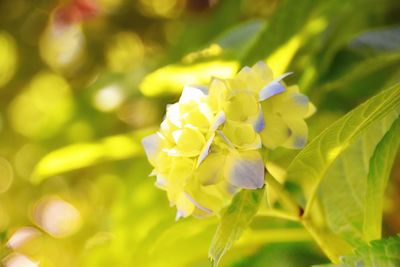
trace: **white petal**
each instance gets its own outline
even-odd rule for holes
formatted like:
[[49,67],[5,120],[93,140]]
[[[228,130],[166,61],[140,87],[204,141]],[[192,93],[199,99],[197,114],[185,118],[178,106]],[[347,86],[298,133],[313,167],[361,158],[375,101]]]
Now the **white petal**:
[[292,74],[291,72],[283,74],[282,75],[275,79],[264,87],[260,92],[259,95],[259,101],[263,101],[277,94],[281,93],[285,91],[285,87],[280,83],[281,80],[288,76]]
[[155,184],[156,186],[162,189],[165,188],[166,184],[166,180],[163,176],[159,175],[158,174],[156,180]]
[[212,211],[211,210],[206,208],[202,206],[189,195],[188,193],[184,192],[185,196],[199,209],[208,214],[212,213]]
[[270,83],[260,91],[259,96],[259,101],[263,101],[277,94],[284,92],[285,90],[284,86],[278,82],[274,81],[273,81]]
[[185,86],[183,89],[181,96],[179,100],[180,103],[184,103],[190,101],[195,101],[197,102],[203,97],[207,94],[207,87],[197,86]]
[[149,160],[153,162],[154,158],[159,150],[161,141],[161,138],[157,135],[159,134],[155,133],[142,139],[142,141],[141,142],[144,148],[146,154]]
[[182,127],[182,124],[180,112],[179,103],[175,103],[175,104],[168,105],[167,110],[166,118],[174,125],[179,128]]
[[175,143],[178,143],[181,136],[183,132],[182,130],[177,130],[173,132],[172,131],[172,136]]
[[175,218],[175,221],[177,221],[181,218],[185,216],[184,215],[182,211],[178,210],[177,211]]
[[211,128],[212,131],[215,131],[218,127],[224,123],[226,119],[225,114],[223,111],[221,111],[216,115],[215,120]]
[[213,134],[207,141],[204,147],[200,153],[197,163],[197,167],[199,166],[202,161],[206,158],[209,152],[210,147],[215,136],[215,134]]
[[278,81],[278,82],[287,77],[288,76],[293,74],[293,72],[287,72],[289,73],[285,73],[281,75],[275,79],[274,80],[274,81]]
[[177,157],[182,156],[176,148],[173,148],[169,149],[165,148],[161,150],[166,153],[167,153],[168,156]]
[[264,165],[261,156],[254,153],[245,153],[238,156],[236,156],[231,159],[232,161],[228,167],[228,178],[231,184],[238,187],[248,189],[254,189],[263,187],[264,183]]

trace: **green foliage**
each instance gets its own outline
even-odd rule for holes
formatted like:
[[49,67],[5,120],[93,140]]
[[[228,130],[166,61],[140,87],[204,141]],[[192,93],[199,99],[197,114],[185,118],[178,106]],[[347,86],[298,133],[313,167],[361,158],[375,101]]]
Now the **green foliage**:
[[342,256],[340,264],[319,265],[321,267],[354,267],[358,266],[371,267],[394,267],[400,265],[400,236],[396,236],[385,239],[373,241],[369,244],[358,247],[351,255]]
[[218,266],[220,259],[233,244],[240,237],[242,233],[250,223],[257,212],[264,193],[264,188],[260,189],[252,190],[243,190],[234,197],[231,204],[223,214],[210,246],[209,255],[212,259],[214,263],[214,266]]
[[335,161],[359,136],[367,131],[372,124],[391,115],[397,117],[397,113],[393,115],[393,111],[398,112],[400,101],[400,85],[398,84],[382,92],[369,100],[350,112],[332,125],[314,139],[300,152],[289,166],[287,178],[290,181],[295,181],[304,185],[304,188],[311,188],[308,190],[304,190],[304,194],[307,201],[306,214],[308,213],[313,204],[313,199],[315,198],[319,185],[324,178],[325,173]]
[[[399,266],[399,236],[378,240],[383,236],[395,236],[399,231],[399,196],[400,89],[399,2],[394,0],[304,0],[184,1],[180,0],[116,1],[98,0],[102,13],[91,21],[77,21],[71,32],[58,31],[55,38],[50,38],[58,1],[17,0],[0,2],[0,168],[0,216],[0,265],[6,265],[7,258],[17,254],[23,254],[44,266],[78,266],[199,267],[210,266],[207,251],[212,240],[209,256],[222,266],[308,266],[328,261],[327,257],[338,266]],[[277,149],[264,156],[280,169],[267,177],[278,180],[268,187],[268,202],[264,190],[240,192],[221,217],[174,221],[174,210],[169,207],[164,192],[155,188],[150,166],[145,159],[139,140],[159,126],[166,105],[175,101],[186,84],[208,84],[212,76],[229,77],[244,65],[250,65],[261,59],[269,63],[275,74],[294,71],[285,81],[288,85],[298,84],[301,92],[306,93],[318,110],[308,121],[310,142],[300,153]],[[49,225],[62,230],[73,224],[69,214],[56,206],[47,206],[55,196],[79,213],[81,223],[76,232],[64,237],[52,236]],[[15,233],[27,226],[35,229],[38,234],[13,247],[8,243]],[[39,73],[48,73],[63,83],[57,83],[45,76],[36,87]],[[115,42],[120,34],[131,37]],[[68,89],[63,96],[60,84]]]
[[258,20],[242,23],[229,29],[217,37],[201,50],[186,55],[181,62],[168,65],[146,75],[140,85],[140,89],[143,94],[149,96],[153,96],[179,93],[185,85],[192,84],[199,85],[208,83],[210,77],[214,76],[222,78],[227,78],[233,76],[238,69],[240,60],[248,53],[261,31],[265,26],[265,22]]
[[382,215],[383,211],[384,191],[385,191],[390,174],[400,143],[400,118],[397,118],[389,130],[376,147],[373,155],[370,161],[370,166],[367,181],[367,189],[365,193],[366,200],[364,222],[369,222],[364,224],[364,232],[366,236],[366,240],[378,239],[381,235]]
[[383,160],[389,164],[393,162],[393,150],[397,152],[397,147],[398,139],[391,136],[398,136],[398,123],[399,119],[390,127],[394,119],[399,118],[396,113],[372,125],[342,152],[335,160],[325,173],[318,192],[318,200],[320,200],[323,211],[330,229],[354,246],[356,246],[381,237],[381,226],[382,203],[384,196],[384,191],[390,170],[384,170],[386,164],[380,165],[383,169],[378,175],[374,169],[377,160]]

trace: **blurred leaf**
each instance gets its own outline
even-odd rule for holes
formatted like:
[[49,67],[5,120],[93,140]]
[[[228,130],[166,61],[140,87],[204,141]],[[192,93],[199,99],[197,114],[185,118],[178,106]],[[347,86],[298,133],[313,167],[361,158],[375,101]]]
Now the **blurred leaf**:
[[242,258],[235,263],[232,267],[279,267],[290,267],[309,266],[317,262],[323,262],[324,260],[323,256],[316,250],[311,243],[301,242],[296,242],[290,243],[282,242],[280,243],[268,243],[264,246],[261,249],[258,253],[249,257]]
[[220,35],[207,46],[201,50],[190,53],[184,57],[180,63],[171,64],[163,67],[147,75],[140,85],[140,89],[143,94],[147,96],[156,96],[180,93],[185,85],[207,85],[212,77],[229,78],[235,74],[239,67],[239,62],[242,58],[253,45],[261,31],[265,26],[265,22],[258,20],[252,20],[237,25],[228,29]]
[[[201,6],[205,7],[210,4],[207,16],[203,16],[206,14],[191,14],[181,21],[179,21],[185,25],[183,30],[175,29],[173,30],[177,32],[173,35],[172,45],[169,52],[172,54],[172,58],[178,60],[191,51],[197,50],[204,46],[217,36],[230,27],[238,22],[242,16],[241,12],[242,10],[242,3],[246,0],[239,0],[234,2],[226,1],[220,1],[215,5],[210,2],[205,1],[201,2],[188,2],[189,6]],[[201,10],[197,10],[198,13]]]
[[261,58],[265,58],[283,44],[289,41],[292,36],[301,31],[304,26],[306,21],[310,15],[311,11],[315,5],[316,2],[311,0],[300,1],[283,0],[271,19],[268,25],[259,37],[253,48],[246,57],[243,64],[253,64]]
[[400,58],[400,53],[387,53],[389,54],[376,55],[378,56],[368,58],[355,65],[351,65],[349,68],[345,66],[341,69],[342,75],[337,79],[325,81],[325,84],[320,87],[319,89],[321,93],[332,90],[340,90],[347,91],[352,87],[348,87],[352,84],[351,83],[357,80],[362,80],[373,74],[377,71],[391,65],[395,65],[399,62]]
[[293,35],[289,40],[274,51],[267,57],[267,62],[271,67],[275,75],[279,75],[283,73],[288,70],[289,65],[292,61],[296,54],[299,50],[311,37],[316,36],[320,33],[326,28],[327,24],[326,20],[322,17],[309,20],[300,31]]
[[140,85],[140,89],[143,94],[147,96],[155,96],[172,94],[176,94],[180,93],[185,85],[207,85],[213,76],[224,78],[228,78],[234,75],[238,68],[238,63],[234,61],[214,60],[204,62],[185,64],[186,63],[173,64],[163,67],[147,75]]
[[90,166],[105,161],[126,159],[135,156],[141,155],[143,152],[142,147],[140,142],[143,137],[150,133],[152,129],[147,129],[135,132],[132,134],[123,134],[105,138],[97,142],[89,143],[74,144],[51,152],[42,158],[37,164],[32,174],[31,181],[35,183],[39,183],[43,180],[52,176]]
[[349,45],[354,50],[367,52],[378,53],[396,51],[400,50],[400,27],[396,26],[398,27],[394,27],[366,32],[358,36],[351,41]]
[[[168,228],[164,227],[163,231],[156,233],[152,233],[146,238],[145,242],[141,242],[140,247],[135,254],[137,259],[143,258],[143,265],[151,267],[163,267],[167,261],[169,266],[192,266],[191,263],[200,260],[207,260],[207,248],[209,244],[209,240],[213,233],[216,222],[216,218],[210,218],[202,220],[190,218],[177,222],[170,222],[171,224]],[[174,247],[174,251],[171,251],[170,247]]]
[[[323,9],[323,15],[329,23],[327,28],[321,35],[316,38],[311,40],[306,46],[316,46],[315,50],[305,58],[300,58],[304,63],[303,67],[304,71],[299,83],[305,91],[310,89],[317,93],[322,92],[319,86],[323,87],[332,80],[330,77],[338,71],[345,74],[350,73],[353,66],[346,61],[352,59],[353,55],[348,54],[343,57],[347,60],[339,65],[335,64],[338,59],[343,59],[341,52],[347,51],[350,44],[359,36],[360,32],[368,31],[372,25],[375,25],[374,20],[381,16],[385,9],[397,8],[393,1],[380,1],[370,0],[364,1],[356,0],[352,0],[341,3],[334,1],[325,1],[328,3]],[[347,83],[342,89],[349,91],[353,91],[354,86],[350,87]],[[385,79],[375,75],[375,81],[381,81]],[[367,69],[373,69],[374,64],[371,62]],[[360,55],[358,50],[353,49],[354,54]],[[375,68],[375,70],[383,68],[382,64],[377,63],[380,67]],[[379,89],[383,84],[374,86]],[[358,13],[353,11],[358,9]],[[324,80],[328,78],[328,83]]]
[[[385,187],[400,140],[400,119],[398,119],[398,113],[394,112],[384,118],[374,123],[356,140],[345,150],[339,155],[326,172],[323,177],[318,194],[318,198],[321,202],[322,208],[330,229],[354,246],[361,245],[371,240],[381,238],[381,229],[382,205]],[[397,118],[396,123],[392,121]]]
[[385,239],[373,241],[369,244],[361,246],[356,249],[353,254],[341,257],[341,263],[335,264],[319,265],[314,267],[353,267],[357,266],[372,267],[393,267],[400,266],[400,236],[396,236]]
[[399,109],[400,105],[400,84],[396,84],[388,89],[381,92],[347,114],[333,124],[315,138],[297,155],[288,168],[287,180],[296,181],[304,185],[304,193],[307,200],[310,200],[307,205],[309,209],[312,204],[312,199],[314,198],[320,183],[326,172],[332,164],[340,155],[347,148],[351,145],[360,134],[365,133],[371,124],[384,118],[393,111]]
[[224,53],[236,59],[241,59],[252,47],[257,40],[259,35],[266,26],[266,22],[261,20],[251,20],[237,25],[227,30],[214,40],[214,42],[221,46],[222,49],[224,49]]
[[221,258],[239,237],[250,223],[256,214],[264,192],[264,188],[260,189],[254,190],[243,190],[234,197],[231,204],[222,216],[221,221],[214,236],[210,247],[209,254],[213,261],[215,266],[217,266]]

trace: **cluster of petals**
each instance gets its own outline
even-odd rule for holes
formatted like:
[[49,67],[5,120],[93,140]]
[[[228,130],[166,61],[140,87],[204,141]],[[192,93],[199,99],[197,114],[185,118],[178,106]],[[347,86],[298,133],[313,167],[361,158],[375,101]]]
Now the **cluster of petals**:
[[166,191],[171,205],[177,208],[176,218],[191,216],[202,217],[217,213],[229,204],[234,194],[243,189],[256,189],[264,186],[264,161],[261,153],[262,149],[274,149],[281,146],[295,149],[302,148],[307,142],[308,129],[304,119],[313,114],[314,108],[306,96],[300,93],[297,86],[286,87],[281,80],[291,73],[274,78],[272,72],[265,63],[259,62],[252,67],[245,67],[232,79],[213,79],[208,87],[186,86],[178,102],[167,107],[166,115],[158,132],[141,140],[148,158],[154,168],[152,175],[156,176],[156,185]]

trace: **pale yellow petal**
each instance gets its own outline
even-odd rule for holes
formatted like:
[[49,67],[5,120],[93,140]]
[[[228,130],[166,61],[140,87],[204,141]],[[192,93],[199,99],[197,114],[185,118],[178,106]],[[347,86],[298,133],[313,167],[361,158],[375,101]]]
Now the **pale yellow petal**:
[[274,114],[264,114],[265,124],[265,128],[260,132],[262,143],[266,148],[274,149],[283,144],[289,137],[291,133],[287,125],[283,119],[279,116]]

